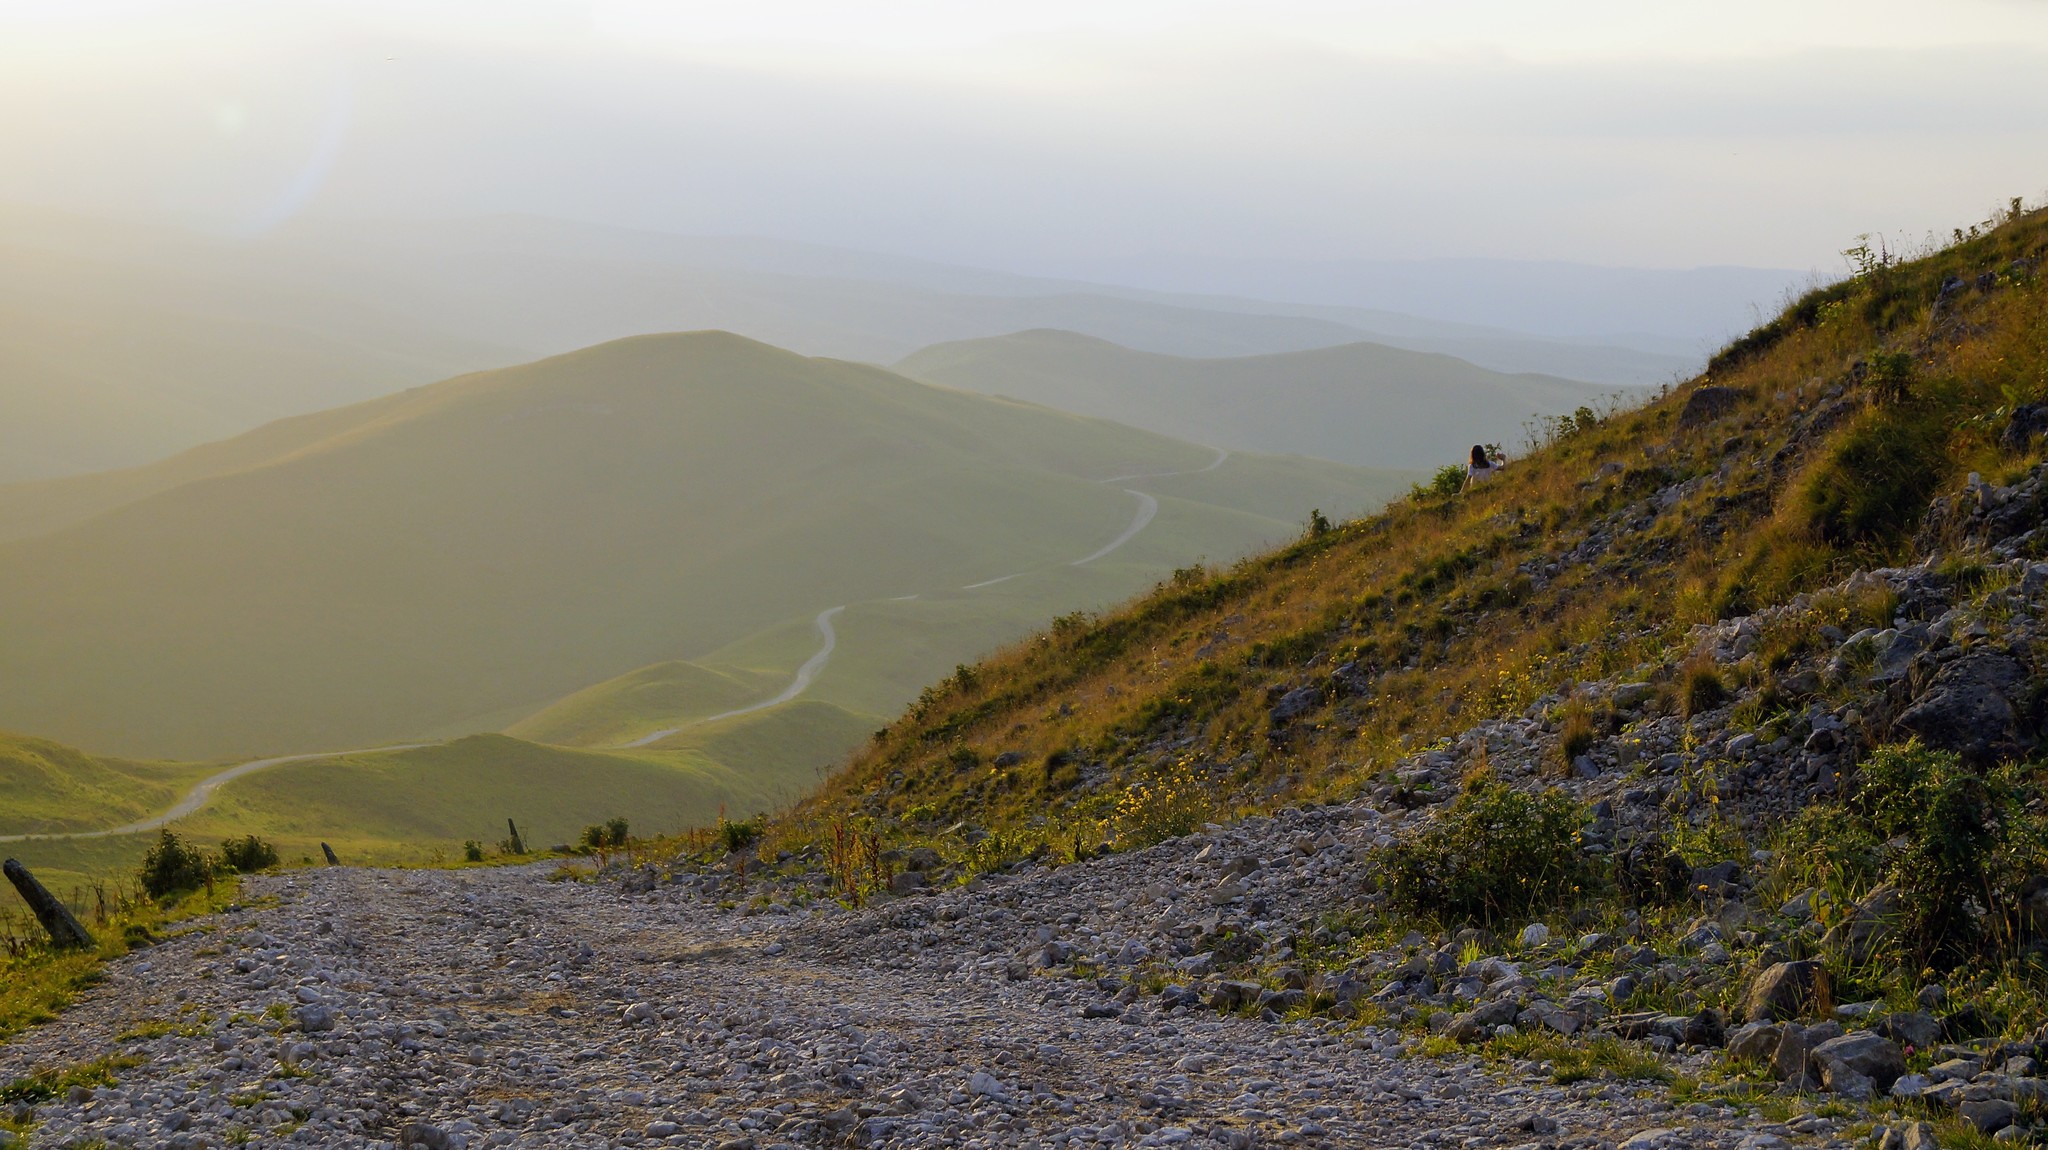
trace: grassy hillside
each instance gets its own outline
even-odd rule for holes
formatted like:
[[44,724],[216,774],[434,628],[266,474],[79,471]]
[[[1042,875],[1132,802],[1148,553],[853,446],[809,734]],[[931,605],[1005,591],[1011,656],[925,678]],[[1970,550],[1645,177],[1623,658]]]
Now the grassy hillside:
[[[1813,293],[1714,358],[1709,374],[1639,407],[1599,419],[1550,421],[1543,446],[1470,495],[1426,496],[1229,567],[1184,571],[1120,610],[1059,625],[935,687],[833,779],[807,816],[878,818],[913,835],[963,818],[1055,843],[1111,828],[1127,795],[1187,794],[1211,814],[1362,792],[1386,782],[1388,768],[1487,719],[1541,714],[1544,724],[1575,683],[1617,675],[1648,676],[1666,701],[1689,691],[1678,672],[1701,624],[1783,603],[1861,569],[1926,553],[1913,537],[1931,500],[1958,492],[1974,473],[2007,484],[2044,458],[2040,437],[2013,439],[2017,405],[2048,400],[2048,214],[2012,217],[1913,263],[1872,262],[1858,277]],[[1797,705],[1795,688],[1776,686],[1760,664],[1761,720]],[[1838,619],[1854,630],[1861,607]]]
[[[800,357],[726,334],[703,333],[628,340],[517,368],[468,376],[279,428],[129,476],[128,501],[54,531],[0,545],[0,720],[96,751],[205,758],[340,749],[501,727],[588,686],[653,664],[700,657],[827,607],[971,582],[1088,554],[1131,523],[1134,497],[1098,479],[1205,467],[1213,452],[1113,424],[914,383],[876,368]],[[1290,475],[1299,519],[1311,504],[1355,509],[1387,496],[1402,477],[1306,464],[1262,464]],[[1236,553],[1262,543],[1276,525],[1237,512],[1228,501],[1184,506],[1187,534],[1210,545],[1175,556]],[[39,485],[28,518],[106,498],[102,480]],[[1275,477],[1254,472],[1245,486],[1257,503]],[[1053,596],[1061,611],[1103,601]],[[804,655],[770,670],[789,675]]]
[[1040,330],[928,347],[894,365],[913,378],[1116,420],[1188,440],[1247,450],[1304,454],[1350,463],[1423,468],[1458,462],[1473,443],[1520,443],[1532,414],[1563,414],[1600,401],[1608,389],[1549,376],[1496,373],[1452,357],[1367,343],[1241,358],[1195,359],[1141,352],[1066,331]]
[[617,746],[669,721],[689,721],[740,708],[774,694],[781,684],[773,674],[715,670],[685,661],[668,661],[639,669],[573,693],[505,729],[508,734],[535,741],[573,746]]

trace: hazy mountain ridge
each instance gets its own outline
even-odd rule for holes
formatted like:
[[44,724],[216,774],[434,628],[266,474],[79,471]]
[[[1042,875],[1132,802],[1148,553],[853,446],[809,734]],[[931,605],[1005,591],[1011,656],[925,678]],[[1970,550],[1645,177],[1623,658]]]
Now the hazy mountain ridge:
[[1352,463],[1375,459],[1384,465],[1426,468],[1459,462],[1473,442],[1518,444],[1534,414],[1559,414],[1606,399],[1610,390],[1556,377],[1494,373],[1453,357],[1364,343],[1255,357],[1196,359],[1147,353],[1069,332],[1039,330],[926,348],[894,365],[903,374],[935,383],[1021,399],[1117,421],[1200,442],[1261,451],[1290,451]]
[[17,208],[0,211],[0,395],[0,482],[140,464],[274,419],[368,398],[463,371],[493,368],[635,334],[721,328],[807,354],[888,363],[927,345],[1036,328],[1060,328],[1166,354],[1231,357],[1371,341],[1466,356],[1497,370],[1539,370],[1605,382],[1656,383],[1686,369],[1697,356],[1528,335],[1479,325],[1365,309],[1168,293],[1014,275],[784,241],[670,235],[514,216],[423,222],[295,222],[259,239],[235,239]]

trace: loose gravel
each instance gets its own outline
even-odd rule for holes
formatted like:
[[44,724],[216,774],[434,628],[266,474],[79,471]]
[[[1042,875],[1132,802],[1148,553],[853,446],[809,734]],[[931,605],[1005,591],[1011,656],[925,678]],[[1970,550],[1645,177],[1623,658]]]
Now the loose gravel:
[[111,965],[108,979],[62,1019],[0,1046],[0,1081],[108,1057],[133,1059],[112,1084],[19,1107],[35,1146],[214,1147],[244,1143],[363,1147],[911,1147],[1334,1146],[1767,1147],[1831,1134],[1828,1122],[1792,1130],[1704,1103],[1677,1110],[1659,1089],[1616,1080],[1557,1085],[1533,1066],[1487,1067],[1470,1058],[1413,1057],[1410,1035],[1328,1019],[1277,1022],[1104,995],[1116,982],[1058,975],[1041,968],[1050,943],[1115,964],[1141,961],[1139,936],[1180,929],[1203,914],[1215,884],[1186,878],[1247,855],[1276,861],[1237,880],[1276,914],[1334,884],[1351,850],[1383,833],[1367,808],[1332,807],[1249,821],[1141,851],[1052,870],[1037,868],[853,911],[830,906],[743,915],[682,884],[558,878],[554,866],[410,872],[331,868],[244,880],[248,905]]

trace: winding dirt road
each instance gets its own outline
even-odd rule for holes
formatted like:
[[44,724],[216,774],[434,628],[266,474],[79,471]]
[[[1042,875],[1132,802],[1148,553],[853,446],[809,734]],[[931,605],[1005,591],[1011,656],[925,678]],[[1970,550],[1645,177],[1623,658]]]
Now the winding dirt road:
[[[0,843],[45,840],[106,838],[154,831],[204,808],[221,786],[238,778],[283,765],[337,758],[353,754],[415,749],[436,744],[418,743],[371,748],[280,756],[240,763],[202,780],[175,805],[158,815],[117,827],[88,831],[35,834],[0,835]],[[795,700],[807,690],[825,668],[836,648],[837,636],[831,620],[847,608],[845,604],[821,611],[813,622],[822,639],[819,649],[798,669],[788,687],[770,699],[650,733],[618,746],[620,750],[649,746],[691,727],[765,710]],[[1131,523],[1106,545],[1083,558],[1069,562],[1068,566],[1086,566],[1115,552],[1135,538],[1153,521],[1160,507],[1157,497],[1127,487],[1123,489],[1140,503]],[[1217,449],[1217,457],[1201,469],[1116,476],[1099,481],[1104,485],[1209,472],[1221,466],[1231,456],[1229,450]],[[966,586],[963,590],[974,590],[1001,584],[1034,572],[1024,570]],[[915,594],[897,600],[915,599]]]

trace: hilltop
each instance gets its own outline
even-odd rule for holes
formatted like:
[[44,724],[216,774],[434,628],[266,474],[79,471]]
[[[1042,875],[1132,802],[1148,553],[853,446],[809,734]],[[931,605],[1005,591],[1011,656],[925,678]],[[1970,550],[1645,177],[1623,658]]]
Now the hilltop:
[[1260,356],[1198,359],[1142,352],[1067,331],[1037,330],[927,347],[893,366],[911,378],[1115,420],[1180,438],[1249,450],[1302,454],[1354,464],[1432,468],[1461,459],[1473,443],[1519,443],[1533,418],[1607,402],[1613,390],[1542,374],[1492,372],[1451,356],[1364,342]]
[[[826,698],[878,715],[896,707],[932,675],[1054,613],[1112,600],[1192,555],[1240,553],[1289,530],[1310,507],[1357,508],[1388,497],[1406,476],[1313,462],[1238,458],[1105,422],[918,384],[873,367],[807,358],[720,332],[631,339],[516,368],[465,376],[337,411],[305,416],[132,472],[0,488],[0,518],[17,537],[1,545],[0,722],[100,752],[197,758],[341,750],[502,728],[594,683],[681,658],[749,683],[787,680],[818,644],[812,620],[823,609],[928,594],[939,600],[904,652],[889,639],[846,646],[844,665],[900,663],[859,698]],[[1084,567],[1071,565],[1122,533],[1146,506],[1157,514],[1130,546]],[[1210,482],[1195,496],[1131,477],[1186,472]],[[958,601],[968,585],[1035,570],[1039,575]],[[650,713],[638,734],[666,725]]]

